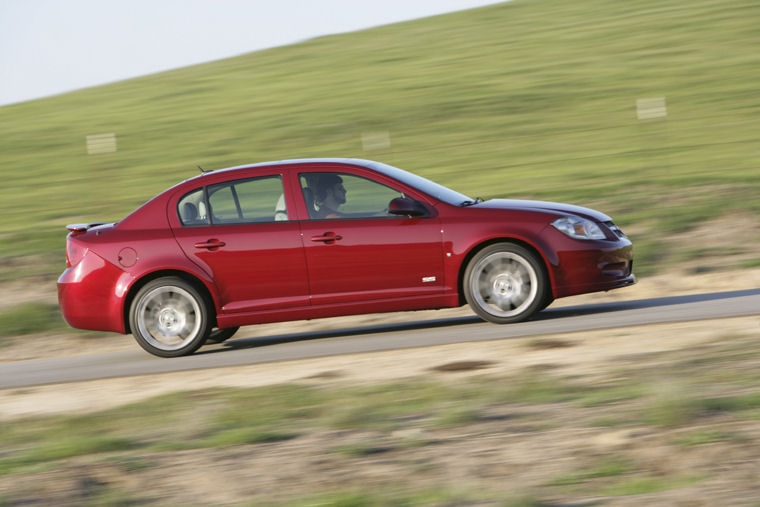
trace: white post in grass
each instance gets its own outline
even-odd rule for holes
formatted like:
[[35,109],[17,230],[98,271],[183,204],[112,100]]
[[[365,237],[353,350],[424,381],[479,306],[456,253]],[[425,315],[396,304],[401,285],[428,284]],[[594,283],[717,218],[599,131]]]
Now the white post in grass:
[[88,155],[102,154],[105,153],[112,153],[117,151],[116,137],[114,133],[107,133],[109,134],[90,135],[86,137],[86,146]]
[[113,216],[118,208],[118,196],[115,192],[119,187],[118,182],[119,178],[116,136],[114,132],[105,134],[91,135],[86,136],[86,146],[89,164],[92,175],[90,183],[93,187],[93,198],[92,202],[97,208],[97,215],[91,219],[107,221],[117,218]]
[[665,97],[659,97],[655,98],[644,98],[636,100],[637,110],[637,118],[640,120],[660,118],[667,117],[667,109]]

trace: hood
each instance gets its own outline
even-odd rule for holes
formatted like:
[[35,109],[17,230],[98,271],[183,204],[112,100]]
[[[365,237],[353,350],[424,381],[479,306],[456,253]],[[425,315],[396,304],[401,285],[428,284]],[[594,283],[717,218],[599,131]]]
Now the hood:
[[568,204],[541,201],[502,199],[493,199],[478,204],[472,207],[482,208],[516,210],[529,210],[542,211],[564,215],[574,215],[594,220],[598,222],[606,222],[611,221],[610,217],[596,210]]

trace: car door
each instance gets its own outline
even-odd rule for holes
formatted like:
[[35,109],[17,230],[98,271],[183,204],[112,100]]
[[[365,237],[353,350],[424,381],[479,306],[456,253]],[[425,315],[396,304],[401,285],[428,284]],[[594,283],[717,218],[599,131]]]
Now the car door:
[[281,174],[272,174],[218,183],[193,190],[179,199],[177,209],[182,226],[174,228],[175,237],[186,255],[210,275],[217,287],[223,314],[305,306],[309,304],[306,265],[298,221],[289,220]]
[[[301,172],[299,180],[310,217],[301,224],[310,283],[312,305],[334,304],[432,295],[443,292],[443,255],[441,227],[432,207],[428,206],[426,216],[413,218],[388,214],[387,209],[391,199],[403,196],[403,192],[385,182],[381,183],[362,174],[346,172]],[[332,184],[337,194],[346,197],[336,210],[332,210],[336,202],[326,196],[320,181]]]

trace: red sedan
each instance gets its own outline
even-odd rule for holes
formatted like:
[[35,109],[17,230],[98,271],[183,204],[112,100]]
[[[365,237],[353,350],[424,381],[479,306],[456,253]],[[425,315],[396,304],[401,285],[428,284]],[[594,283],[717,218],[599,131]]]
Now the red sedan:
[[248,165],[205,173],[170,188],[115,224],[92,223],[68,225],[67,268],[58,280],[59,300],[64,318],[72,327],[132,334],[145,350],[161,357],[190,355],[207,341],[222,342],[243,325],[344,315],[462,306],[466,301],[481,318],[498,324],[525,320],[560,297],[633,285],[632,244],[608,216],[590,209],[551,202],[473,199],[411,173],[377,162],[349,159],[312,159]]

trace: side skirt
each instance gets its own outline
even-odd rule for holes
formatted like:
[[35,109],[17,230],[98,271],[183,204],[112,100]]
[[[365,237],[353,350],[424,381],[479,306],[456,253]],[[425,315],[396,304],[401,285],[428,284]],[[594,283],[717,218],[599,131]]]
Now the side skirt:
[[351,315],[446,308],[460,306],[459,295],[455,294],[444,294],[407,297],[390,300],[375,300],[315,306],[305,306],[275,310],[271,310],[217,315],[217,321],[220,328],[268,323],[322,318]]

